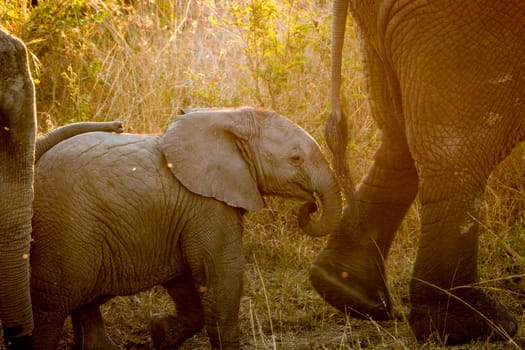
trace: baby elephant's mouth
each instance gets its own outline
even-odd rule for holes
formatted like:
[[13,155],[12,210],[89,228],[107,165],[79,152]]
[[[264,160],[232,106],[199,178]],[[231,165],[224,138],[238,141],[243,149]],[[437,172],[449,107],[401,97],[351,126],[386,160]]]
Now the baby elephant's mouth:
[[301,228],[306,227],[311,220],[311,214],[312,214],[316,213],[318,209],[317,205],[314,201],[304,202],[301,206],[298,213],[298,221],[299,225]]
[[316,200],[316,193],[313,193],[312,189],[310,188],[305,187],[301,186],[298,186],[298,193],[296,193],[295,197],[306,202],[311,202],[315,204]]

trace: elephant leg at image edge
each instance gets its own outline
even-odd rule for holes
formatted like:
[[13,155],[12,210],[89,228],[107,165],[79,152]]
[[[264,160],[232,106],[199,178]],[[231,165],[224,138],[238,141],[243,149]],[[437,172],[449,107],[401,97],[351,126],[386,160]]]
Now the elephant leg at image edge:
[[21,41],[10,34],[0,25],[0,74],[2,78],[0,84],[0,282],[0,319],[4,333],[4,342],[8,350],[30,348],[32,340],[33,320],[29,288],[29,263],[28,258],[31,230],[32,203],[33,195],[32,189],[36,116],[34,93],[34,87],[29,69],[26,46]]
[[[24,245],[28,247],[29,236],[20,240],[10,238],[5,242],[0,242],[0,264],[4,269],[9,266],[11,270],[9,274],[6,273],[1,276],[2,280],[0,284],[3,298],[0,302],[8,310],[5,317],[1,318],[3,331],[4,343],[8,350],[29,349],[32,347],[33,341],[32,331],[33,317],[31,310],[29,292],[24,290],[28,283],[29,268],[27,259],[22,256],[30,250],[28,248],[20,252],[16,251],[12,252],[12,247],[3,248],[9,243],[17,247]],[[9,318],[19,314],[14,311],[17,306],[19,307],[22,315],[31,322],[27,326]],[[28,303],[28,309],[22,306]],[[0,221],[4,220],[0,213]],[[14,229],[10,232],[16,232],[19,230]],[[9,196],[2,194],[4,198]],[[29,225],[18,225],[22,227]],[[16,266],[13,262],[20,264]],[[13,303],[7,303],[8,300]],[[11,309],[11,314],[8,313]]]
[[80,307],[71,313],[76,347],[83,350],[89,350],[120,349],[108,336],[105,328],[104,323],[99,307],[99,303],[91,303]]
[[418,339],[423,340],[434,337],[449,344],[463,343],[478,338],[485,338],[494,333],[498,339],[508,337],[517,332],[517,320],[503,305],[487,296],[483,290],[475,285],[479,280],[477,268],[479,211],[482,200],[483,188],[476,187],[479,181],[468,182],[469,175],[461,177],[461,184],[457,183],[457,176],[451,175],[432,179],[425,176],[420,194],[422,205],[422,233],[410,288],[411,302],[412,307],[409,317],[411,328]]
[[399,149],[394,153],[395,146],[390,146],[388,141],[383,140],[383,144],[376,155],[375,162],[368,175],[359,188],[355,196],[356,206],[356,213],[346,210],[340,232],[331,236],[324,250],[313,263],[310,273],[310,279],[313,286],[330,304],[354,317],[382,320],[391,318],[391,303],[385,280],[384,262],[396,231],[417,193],[417,177],[412,159],[407,150]]
[[200,331],[204,325],[204,312],[199,294],[195,286],[195,282],[189,273],[185,275],[177,277],[163,285],[174,301],[176,306],[176,315],[154,315],[150,323],[150,331],[153,343],[155,349],[160,349],[176,347]]

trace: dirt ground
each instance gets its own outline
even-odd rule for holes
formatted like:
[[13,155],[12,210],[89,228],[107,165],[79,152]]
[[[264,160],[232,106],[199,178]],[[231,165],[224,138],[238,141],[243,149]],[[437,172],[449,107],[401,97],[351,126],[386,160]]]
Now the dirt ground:
[[[439,349],[449,348],[461,350],[480,349],[525,349],[525,307],[521,311],[519,332],[512,341],[480,342],[454,347],[447,347],[434,343],[416,343],[411,334],[407,322],[402,319],[383,322],[374,322],[347,318],[342,314],[327,306],[318,313],[311,313],[298,309],[294,315],[281,315],[282,319],[273,319],[273,325],[269,325],[269,320],[258,319],[250,309],[252,301],[249,297],[243,297],[241,315],[241,339],[242,349],[292,349],[296,350],[309,349]],[[146,314],[150,312],[147,300],[157,303],[169,302],[160,289],[134,297],[118,298],[104,308],[108,331],[112,338],[125,349],[135,349],[139,350],[152,349],[147,328],[147,318]],[[197,349],[210,349],[205,330],[187,340],[180,349],[184,350]],[[64,328],[64,333],[59,350],[73,349],[71,327],[69,321]]]
[[[240,320],[242,349],[394,349],[440,349],[449,348],[461,350],[480,349],[525,349],[525,299],[521,296],[501,297],[509,294],[499,294],[500,300],[516,314],[520,322],[518,334],[511,340],[494,342],[481,341],[466,345],[453,347],[445,347],[435,342],[419,343],[412,337],[406,318],[408,311],[408,289],[403,288],[402,284],[393,284],[394,311],[398,318],[392,321],[380,322],[351,319],[326,304],[308,285],[308,281],[295,286],[296,290],[290,290],[286,284],[282,286],[286,291],[273,284],[271,275],[264,277],[267,284],[261,286],[260,281],[251,278],[253,265],[248,264],[244,294],[241,300]],[[102,307],[108,331],[113,340],[125,349],[152,349],[148,329],[148,321],[151,314],[172,312],[173,304],[162,288],[156,287],[149,291],[130,297],[117,297]],[[182,350],[199,349],[210,349],[205,330],[183,343]],[[71,326],[69,320],[65,327],[59,350],[73,349]],[[523,282],[520,278],[515,284],[502,286],[514,291],[523,288]],[[308,272],[291,270],[290,281]]]

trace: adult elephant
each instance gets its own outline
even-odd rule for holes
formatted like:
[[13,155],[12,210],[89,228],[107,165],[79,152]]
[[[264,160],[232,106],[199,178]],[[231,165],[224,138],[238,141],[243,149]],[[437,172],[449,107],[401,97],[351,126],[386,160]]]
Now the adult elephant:
[[0,277],[0,320],[2,324],[5,344],[8,349],[28,349],[31,345],[33,322],[29,289],[29,246],[31,230],[33,191],[33,167],[36,151],[37,157],[59,142],[76,134],[97,130],[122,132],[121,123],[81,123],[59,128],[40,138],[35,147],[35,131],[36,119],[34,87],[28,66],[27,51],[22,41],[11,35],[0,25]]
[[[36,165],[31,287],[35,317],[35,341],[37,349],[55,349],[65,319],[71,313],[76,343],[87,349],[110,349],[116,347],[105,333],[99,306],[114,296],[133,294],[161,283],[176,303],[176,316],[154,318],[151,328],[155,348],[173,347],[199,331],[205,324],[213,348],[234,349],[239,347],[238,315],[243,274],[242,235],[242,216],[248,210],[261,210],[264,204],[263,195],[278,195],[306,201],[299,212],[299,225],[309,235],[318,236],[335,232],[341,217],[341,196],[338,183],[318,145],[302,128],[274,112],[245,108],[237,110],[198,111],[178,117],[163,135],[112,135],[100,133],[81,135],[65,141],[46,153]],[[316,208],[316,200],[322,206],[322,214],[312,220],[310,215]]]
[[[502,305],[488,297],[476,284],[479,280],[477,264],[479,212],[485,186],[491,172],[525,136],[525,3],[521,0],[495,1],[490,0],[462,1],[429,0],[425,1],[335,1],[334,5],[334,22],[332,42],[332,113],[327,124],[327,135],[338,173],[344,180],[349,201],[340,231],[330,237],[327,246],[312,265],[311,281],[320,294],[332,305],[355,316],[370,317],[378,320],[390,318],[391,301],[385,283],[384,262],[399,224],[418,192],[422,207],[421,235],[410,287],[411,310],[408,322],[419,340],[435,335],[451,344],[489,336],[493,331],[508,337],[517,331],[517,321]],[[381,145],[369,172],[355,192],[345,163],[346,123],[339,103],[342,46],[348,5],[358,27],[372,115],[382,131]]]

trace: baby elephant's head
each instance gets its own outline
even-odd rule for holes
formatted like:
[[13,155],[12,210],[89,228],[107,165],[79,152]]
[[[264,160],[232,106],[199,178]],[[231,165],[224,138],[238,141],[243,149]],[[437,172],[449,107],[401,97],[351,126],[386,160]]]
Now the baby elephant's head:
[[[315,140],[303,129],[289,120],[274,112],[249,108],[220,110],[199,110],[177,118],[162,138],[161,146],[169,167],[182,184],[191,191],[203,196],[216,198],[232,206],[256,211],[262,209],[264,204],[262,195],[275,195],[302,200],[306,202],[300,210],[299,222],[303,230],[309,235],[320,236],[334,232],[340,222],[342,202],[339,186],[335,177]],[[323,213],[315,220],[310,219],[312,213],[317,211],[316,201],[320,204]]]

